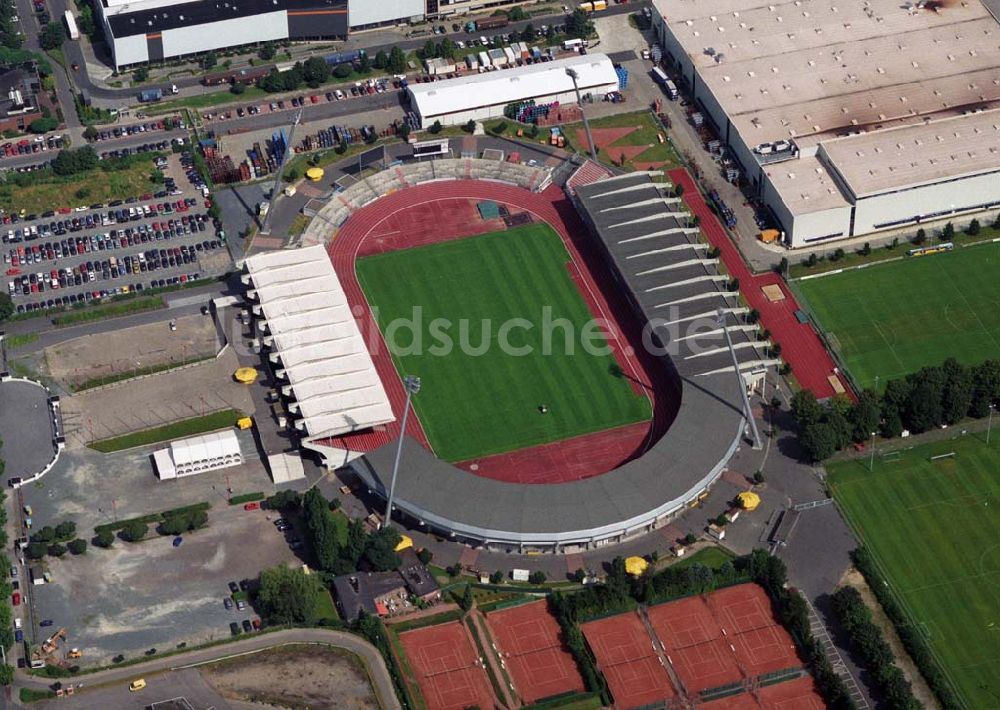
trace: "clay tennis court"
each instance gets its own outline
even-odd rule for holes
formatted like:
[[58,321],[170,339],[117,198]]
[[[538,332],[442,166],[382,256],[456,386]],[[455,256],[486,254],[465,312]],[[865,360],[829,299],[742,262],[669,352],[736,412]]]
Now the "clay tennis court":
[[707,598],[708,606],[735,649],[736,657],[748,676],[753,677],[773,671],[802,665],[790,636],[774,617],[769,598],[758,585],[744,584],[712,592]]
[[499,652],[510,673],[518,695],[527,704],[568,692],[583,692],[584,685],[573,658],[563,644],[560,626],[549,612],[545,599],[511,608],[492,612],[486,615],[487,625]]
[[408,658],[428,710],[463,710],[467,707],[477,705],[483,709],[494,707],[495,701],[489,680],[484,669],[477,665],[478,655],[474,643],[464,625],[459,620],[447,623],[404,632],[398,636]]
[[742,584],[715,591],[707,597],[708,605],[713,615],[728,634],[741,633],[755,629],[772,626],[777,623],[772,613],[770,601],[763,589],[754,584]]
[[704,643],[721,637],[721,631],[705,599],[697,595],[672,602],[649,607],[647,612],[651,625],[662,642],[671,650]]
[[678,677],[689,692],[695,693],[708,689],[740,682],[744,677],[736,658],[727,640],[720,638],[703,643],[678,649],[668,649],[668,655]]
[[814,680],[809,676],[797,679],[764,687],[758,691],[761,706],[767,710],[822,710],[827,706],[816,690]]
[[668,700],[677,696],[668,674],[662,666],[646,630],[636,612],[631,612],[582,624],[580,628],[595,656],[599,668],[606,678],[617,708],[631,708]]
[[783,627],[775,625],[769,627],[751,630],[731,638],[739,662],[750,676],[756,676],[787,668],[798,667],[802,665],[791,637]]

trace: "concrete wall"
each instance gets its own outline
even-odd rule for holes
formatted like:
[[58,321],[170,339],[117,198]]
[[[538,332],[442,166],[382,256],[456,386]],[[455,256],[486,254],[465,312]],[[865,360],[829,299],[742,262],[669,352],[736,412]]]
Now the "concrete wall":
[[917,223],[918,218],[925,221],[943,218],[960,212],[993,209],[1000,204],[1000,170],[991,173],[884,194],[862,198],[857,201],[854,230],[855,236]]
[[349,24],[351,28],[371,26],[400,22],[404,22],[415,16],[423,17],[425,10],[425,0],[349,0]]
[[287,38],[288,23],[286,14],[284,10],[271,13],[219,21],[206,25],[201,25],[162,31],[162,38],[165,58],[174,57],[264,41],[279,40]]

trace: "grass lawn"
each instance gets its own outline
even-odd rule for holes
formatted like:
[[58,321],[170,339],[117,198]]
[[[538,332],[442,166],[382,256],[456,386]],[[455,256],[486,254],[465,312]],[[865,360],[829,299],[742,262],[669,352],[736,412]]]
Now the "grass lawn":
[[[619,164],[622,151],[616,151],[615,147],[644,145],[649,147],[641,153],[625,161],[624,169],[634,171],[636,162],[666,162],[662,169],[671,169],[680,165],[680,160],[669,142],[659,143],[658,135],[667,133],[648,110],[643,110],[632,113],[621,114],[599,118],[589,122],[591,129],[635,127],[633,132],[613,142],[608,147],[599,147],[598,156],[601,161],[606,163]],[[577,139],[577,128],[582,129],[582,124],[572,124],[565,127],[565,131],[569,140],[583,152],[587,151],[585,140],[581,141]],[[596,142],[600,143],[599,139],[595,138]]]
[[[373,256],[358,260],[358,275],[392,351],[398,373],[420,375],[423,387],[413,404],[436,455],[453,462],[519,449],[649,419],[652,413],[648,399],[636,394],[628,380],[617,376],[614,356],[583,351],[580,335],[592,317],[566,267],[570,257],[556,232],[542,223],[441,244]],[[575,335],[572,349],[565,347],[566,330],[544,327],[556,319],[566,319]],[[421,319],[413,328],[399,328],[400,321],[415,318],[415,307]],[[444,318],[451,322],[439,330],[432,321]],[[515,319],[523,319],[517,328],[501,329]],[[501,348],[501,333],[506,333],[510,348]],[[447,347],[441,335],[449,337],[455,347]],[[523,349],[521,355],[512,354],[515,347]]]
[[177,111],[184,108],[201,109],[216,107],[236,103],[251,103],[270,94],[256,86],[248,86],[244,92],[239,95],[232,93],[229,89],[148,105],[141,110],[150,115],[158,115]]
[[318,596],[315,606],[315,610],[318,619],[340,620],[340,617],[336,609],[330,593],[324,590],[324,592]]
[[[72,207],[82,204],[90,204],[137,196],[160,189],[150,179],[153,173],[153,163],[143,161],[109,173],[98,169],[65,178],[55,177],[40,183],[21,187],[14,184],[0,183],[0,207],[7,211],[16,211],[24,210],[29,213],[39,213],[59,207]],[[83,198],[75,197],[78,193],[87,195]]]
[[88,447],[103,453],[107,453],[170,440],[192,436],[234,426],[237,420],[246,415],[233,409],[227,409],[210,414],[183,420],[159,427],[132,433],[119,437],[99,441],[89,444]]
[[995,277],[1000,264],[1000,244],[986,244],[961,249],[948,253],[915,258],[795,283],[822,327],[829,334],[851,374],[862,387],[871,387],[876,376],[883,382],[941,362],[950,355],[967,364],[974,364],[997,355],[1000,350],[1000,281]]
[[[872,552],[897,598],[926,632],[930,646],[969,707],[979,708],[994,707],[1000,694],[1000,677],[995,668],[1000,655],[1000,480],[1000,436],[988,448],[979,436],[921,446],[902,452],[898,459],[877,459],[873,471],[869,473],[867,459],[828,465],[830,488],[854,530]],[[953,451],[958,455],[932,463],[928,457]]]
[[725,563],[733,560],[735,556],[727,550],[716,547],[709,547],[701,549],[670,566],[675,569],[683,569],[691,566],[695,564],[701,564],[716,570]]

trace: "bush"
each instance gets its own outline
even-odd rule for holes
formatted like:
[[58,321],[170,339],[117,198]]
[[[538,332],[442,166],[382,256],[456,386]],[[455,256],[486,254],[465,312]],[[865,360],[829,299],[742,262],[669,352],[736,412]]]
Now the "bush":
[[545,583],[546,579],[545,573],[539,570],[532,572],[529,576],[529,583],[539,585]]
[[500,584],[504,582],[506,576],[503,570],[496,570],[491,574],[489,579],[492,584]]
[[430,564],[433,558],[433,553],[429,549],[425,548],[421,548],[416,553],[417,557],[422,564],[426,565]]
[[49,554],[55,557],[61,557],[65,555],[67,551],[67,547],[62,544],[57,542],[51,545],[48,550]]
[[442,128],[443,128],[441,123],[439,120],[435,120],[433,124],[428,128],[429,132],[433,134],[437,134],[441,132]]
[[25,550],[26,557],[30,559],[37,560],[43,558],[48,553],[49,547],[47,543],[39,542],[30,542]]
[[235,95],[241,95],[245,93],[247,88],[245,84],[237,81],[230,86],[230,92]]
[[68,540],[74,538],[76,534],[76,526],[74,522],[70,521],[65,521],[58,524],[55,528],[55,539],[62,541]]
[[114,533],[109,530],[100,530],[95,536],[92,541],[94,545],[107,549],[111,547],[113,544],[115,537]]
[[87,548],[87,542],[82,539],[78,538],[68,542],[68,550],[74,555],[79,555],[85,553]]
[[968,226],[966,232],[970,236],[976,236],[980,234],[981,229],[981,225],[978,219],[973,219]]
[[132,521],[125,525],[121,530],[120,534],[123,540],[130,542],[137,542],[143,539],[147,534],[149,529],[147,524],[139,521]]

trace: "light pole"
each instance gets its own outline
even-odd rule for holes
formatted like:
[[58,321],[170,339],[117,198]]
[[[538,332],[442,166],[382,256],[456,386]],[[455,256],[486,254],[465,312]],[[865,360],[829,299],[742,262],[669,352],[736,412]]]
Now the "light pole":
[[871,447],[870,464],[869,469],[871,473],[873,471],[875,452],[875,442],[876,432],[872,431],[871,434]]
[[583,109],[582,99],[578,86],[578,74],[576,70],[571,67],[566,67],[566,73],[572,80],[577,101],[580,106],[582,117],[591,157],[596,163],[597,159],[597,154],[596,150],[587,118]]
[[988,427],[986,440],[986,444],[988,447],[990,440],[991,429],[992,421],[992,417],[994,409],[994,404],[991,403],[989,406],[988,423]]
[[733,347],[726,323],[727,313],[724,309],[720,307],[717,312],[718,322],[723,332],[731,357],[740,392],[742,396],[746,419],[752,432],[753,448],[758,449],[762,448],[760,437],[753,415],[748,396],[746,386],[743,380],[739,367],[735,351]]
[[410,408],[412,395],[420,391],[421,381],[417,376],[408,375],[403,378],[403,384],[406,391],[406,398],[400,432],[387,501],[386,513],[381,526],[383,528],[390,524],[394,493],[405,434],[408,415]]

